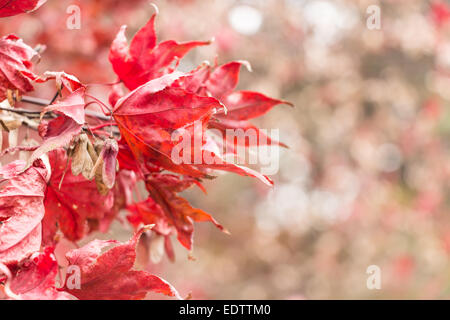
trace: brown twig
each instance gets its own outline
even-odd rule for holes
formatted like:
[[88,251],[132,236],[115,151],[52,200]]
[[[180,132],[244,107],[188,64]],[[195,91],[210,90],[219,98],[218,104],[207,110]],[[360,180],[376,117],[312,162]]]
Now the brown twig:
[[[21,102],[42,106],[47,106],[52,103],[50,102],[52,101],[40,98],[39,98],[27,96],[22,96],[22,98]],[[90,110],[85,110],[85,113],[87,116],[94,117],[100,120],[106,121],[110,121],[110,117],[101,114]],[[12,108],[12,110],[6,110],[8,111],[17,112],[14,110],[18,110],[25,111],[24,113],[40,113],[40,111],[31,111],[22,109],[18,109]]]
[[[29,110],[25,109],[17,108],[4,107],[0,106],[0,110],[11,112],[23,115],[27,115],[27,118],[38,118],[42,111]],[[27,96],[22,96],[21,102],[23,102],[40,106],[47,106],[54,102],[54,101],[57,96],[56,94],[52,101],[40,98]],[[110,116],[105,115],[89,110],[85,110],[85,116],[92,117],[104,121],[109,121],[104,125],[99,125],[98,127],[106,126],[110,126],[112,125]],[[119,131],[113,131],[112,134],[116,135],[120,135]],[[46,117],[55,117],[51,114],[43,116]],[[83,127],[83,131],[88,131],[88,127]],[[30,127],[31,128],[36,130],[36,128]]]
[[40,114],[40,111],[35,111],[23,109],[17,108],[1,107],[0,105],[0,110],[2,110],[16,113],[23,114]]
[[21,102],[24,102],[36,105],[42,106],[46,106],[50,104],[50,101],[45,99],[35,97],[23,96],[22,95]]

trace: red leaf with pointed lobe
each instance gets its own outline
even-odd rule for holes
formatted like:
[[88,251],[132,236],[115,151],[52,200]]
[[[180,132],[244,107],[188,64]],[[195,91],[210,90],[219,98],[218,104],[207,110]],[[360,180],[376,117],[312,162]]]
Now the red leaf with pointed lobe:
[[208,95],[205,93],[206,87],[206,83],[210,75],[210,70],[211,68],[209,64],[205,62],[201,65],[195,69],[186,74],[182,77],[177,80],[171,85],[175,87],[180,87],[184,89],[189,92],[196,93],[202,95]]
[[[227,110],[216,116],[222,116],[234,120],[246,120],[263,115],[276,105],[281,104],[287,104],[292,106],[292,104],[286,101],[270,98],[260,93],[249,91],[234,91],[238,84],[241,66],[245,65],[250,72],[252,66],[246,61],[233,61],[217,67],[210,75],[206,83],[206,88],[208,93],[222,102],[226,107]],[[194,75],[198,74],[198,70],[190,72]],[[188,88],[189,83],[184,87]],[[196,87],[198,91],[199,86]]]
[[196,176],[203,176],[205,175],[190,164],[175,164],[171,158],[172,150],[176,144],[172,139],[172,134],[175,130],[192,124],[196,121],[210,117],[216,110],[223,108],[216,99],[186,92],[185,89],[169,87],[173,82],[184,75],[180,73],[173,73],[148,82],[131,92],[116,103],[113,114],[123,137],[129,146],[134,156],[141,165],[145,173],[152,172],[158,167],[178,173]]
[[168,236],[175,233],[180,243],[189,250],[191,250],[193,241],[194,222],[203,222],[207,221],[211,222],[222,231],[227,232],[212,216],[202,210],[192,207],[187,200],[178,196],[177,193],[181,192],[193,185],[196,180],[189,178],[181,179],[177,176],[168,174],[155,174],[147,177],[146,186],[151,196],[147,200],[138,203],[127,208],[131,213],[128,219],[136,226],[141,223],[148,224],[155,224],[154,230],[161,235]]
[[[130,147],[127,143],[123,136],[122,136],[120,140],[118,141],[119,151],[117,157],[117,159],[119,163],[119,168],[121,169],[130,170],[136,173],[136,174],[140,174],[141,170],[140,172],[139,164],[133,154]],[[159,172],[160,168],[155,167],[154,170],[155,172]]]
[[104,216],[99,223],[99,230],[102,232],[107,232],[112,221],[116,218],[120,211],[133,203],[133,190],[138,180],[137,175],[133,171],[121,169],[118,173],[116,178],[116,182],[113,189],[114,197],[114,204],[111,210],[107,211]]
[[[146,200],[130,205],[127,208],[128,212],[127,219],[135,228],[139,228],[142,225],[153,224],[155,225],[152,231],[165,238],[165,251],[168,257],[172,261],[176,260],[170,238],[173,235],[177,236],[177,230],[169,218],[155,201],[150,196]],[[191,222],[188,227],[191,231],[191,235],[193,232],[193,226]],[[192,236],[190,238],[190,247],[192,247]]]
[[[79,240],[86,234],[91,231],[92,227],[89,223],[91,221],[100,221],[111,210],[114,200],[112,191],[104,196],[99,193],[95,181],[86,180],[82,175],[73,176],[70,169],[71,161],[67,162],[66,152],[62,149],[58,149],[49,153],[49,159],[52,170],[52,173],[45,196],[44,241],[46,243],[52,242],[57,223],[66,237],[70,240],[75,241]],[[58,187],[64,174],[64,178],[60,188]]]
[[208,45],[211,42],[193,41],[194,42],[179,43],[173,40],[165,41],[157,45],[157,41],[154,26],[156,14],[154,14],[143,28],[138,31],[132,40],[129,46],[125,35],[126,26],[122,26],[111,46],[109,55],[109,59],[115,72],[128,89],[132,90],[145,83],[150,80],[158,78],[171,71],[170,66],[172,62],[183,57],[192,49],[198,46]]
[[65,291],[61,291],[56,288],[55,279],[58,273],[58,265],[52,247],[48,247],[42,252],[37,252],[30,256],[20,267],[13,277],[10,283],[10,290],[22,300],[72,300],[76,298]]
[[217,163],[205,165],[205,168],[209,169],[225,171],[235,173],[242,176],[246,176],[256,178],[271,188],[274,185],[273,181],[267,176],[262,174],[255,170],[249,168],[245,166],[224,161],[221,163]]
[[154,13],[148,21],[145,26],[144,26],[136,33],[131,41],[129,48],[129,52],[130,56],[136,59],[147,59],[146,55],[152,52],[151,51],[157,44],[157,38],[155,28],[155,20],[157,16],[157,13]]
[[[212,120],[208,123],[210,129],[216,129],[220,131],[223,137],[226,144],[230,145],[232,151],[236,146],[242,144],[248,147],[254,146],[269,145],[276,145],[287,148],[289,147],[285,144],[275,140],[266,135],[266,134],[257,127],[247,121],[238,121],[225,118],[220,118],[220,121]],[[233,139],[227,136],[227,130],[233,130],[234,133],[240,130],[245,133],[247,132],[254,133],[256,139],[240,139],[237,137],[233,136]]]
[[145,298],[146,294],[151,291],[179,298],[179,294],[172,286],[162,279],[147,272],[132,269],[136,258],[136,245],[141,235],[146,228],[140,228],[127,243],[117,245],[101,255],[101,250],[116,241],[106,240],[107,241],[96,240],[79,249],[72,250],[65,255],[70,265],[76,265],[80,267],[81,273],[81,289],[68,289],[67,291],[78,298],[83,300],[100,299],[132,299],[136,300]]
[[239,75],[241,66],[245,65],[250,72],[251,70],[251,65],[246,61],[232,61],[216,68],[211,74],[206,84],[208,92],[214,97],[220,100],[226,95],[234,90],[238,84],[239,80]]
[[38,250],[41,245],[41,222],[44,216],[44,194],[47,186],[48,174],[47,170],[43,162],[39,159],[34,162],[32,166],[22,173],[19,173],[26,164],[22,161],[17,161],[10,164],[0,170],[0,174],[7,173],[8,180],[5,185],[0,188],[0,262],[5,264],[17,262],[21,260],[31,253]]
[[[66,147],[81,130],[84,123],[84,87],[77,78],[62,72],[45,74],[43,78],[36,77],[31,70],[31,59],[35,52],[27,49],[15,35],[0,39],[0,95],[8,89],[24,92],[32,90],[32,81],[41,82],[55,79],[58,90],[65,88],[71,95],[44,109],[44,113],[53,111],[59,117],[40,124],[39,131],[45,142],[32,156],[31,162],[48,151],[52,173],[44,198],[45,216],[42,224],[44,244],[53,244],[56,240],[55,233],[59,227],[67,238],[74,241],[82,239],[88,232],[99,229],[105,231],[121,209],[127,206],[130,211],[129,220],[136,228],[141,224],[155,224],[153,231],[164,237],[164,246],[169,257],[173,258],[170,236],[175,235],[185,248],[192,249],[194,222],[208,221],[223,229],[209,214],[193,207],[178,194],[194,184],[201,186],[201,178],[206,178],[211,170],[223,170],[257,178],[269,185],[273,184],[269,178],[248,168],[226,162],[217,150],[219,145],[204,135],[206,128],[255,130],[260,137],[264,133],[246,120],[266,114],[275,105],[287,102],[248,91],[235,91],[238,83],[240,67],[247,62],[234,61],[213,69],[206,63],[186,74],[173,72],[181,58],[194,47],[207,44],[209,42],[191,42],[180,44],[171,40],[157,44],[154,24],[156,13],[135,35],[128,46],[123,26],[111,46],[109,57],[114,70],[126,87],[133,91],[126,95],[121,90],[121,84],[113,86],[109,98],[115,120],[121,133],[121,140],[107,142],[101,154],[103,183],[112,189],[108,195],[101,197],[94,182],[72,175],[65,151],[59,147]],[[82,272],[82,288],[71,292],[80,299],[142,299],[150,290],[178,296],[175,290],[164,281],[146,272],[132,270],[136,255],[135,246],[144,229],[140,229],[128,243],[121,244],[114,240],[94,240],[82,248],[67,253],[68,263],[80,265]],[[56,291],[54,280],[58,267],[50,250],[43,253],[34,253],[31,260],[17,266],[11,286],[22,298],[51,299],[71,297],[68,293]],[[171,136],[179,128],[197,137],[193,124],[201,122],[200,154],[203,161],[207,156],[216,160],[213,164],[204,163],[196,164],[174,163],[171,156],[176,143]],[[27,233],[29,241],[21,242],[16,251],[7,252],[7,256],[27,256],[40,247],[41,222],[38,227]],[[132,191],[138,178],[143,179],[151,196],[145,201],[132,205]],[[1,177],[12,181],[22,174],[27,174],[34,166],[21,173],[23,165],[13,164],[0,169],[0,183],[4,183]],[[0,230],[0,262],[10,263],[18,261],[1,260],[3,242],[21,238],[10,234],[8,227]],[[11,220],[7,214],[3,214],[0,204],[0,228]],[[184,150],[190,159],[196,156],[194,149]],[[160,174],[164,169],[183,175]],[[122,170],[116,175],[116,157]],[[117,246],[102,254],[102,250],[111,245]],[[30,220],[26,228],[31,229],[36,220]],[[255,144],[244,142],[245,146],[263,145],[259,141]],[[268,139],[266,144],[282,144]],[[223,142],[236,144],[234,140]],[[26,234],[21,228],[18,234]],[[33,2],[23,0],[21,4]],[[228,113],[223,111],[226,104]]]
[[108,101],[111,106],[114,107],[118,100],[124,96],[125,94],[124,90],[123,89],[122,84],[118,83],[113,85],[112,86],[108,97]]
[[0,0],[0,18],[12,16],[24,13],[31,12],[37,9],[44,4],[48,0]]
[[57,90],[61,90],[65,88],[71,93],[81,88],[85,87],[74,75],[68,74],[63,71],[59,72],[54,72],[48,71],[44,73],[44,77],[39,77],[33,80],[38,83],[42,83],[46,82],[50,80],[55,80]]
[[238,91],[226,95],[222,101],[227,109],[227,114],[222,113],[217,115],[218,117],[222,117],[233,120],[247,120],[261,116],[268,112],[275,106],[279,104],[286,104],[292,106],[292,104],[286,101],[270,98],[260,93],[249,91]]
[[[254,145],[270,145],[274,144],[286,147],[285,144],[274,141],[267,137],[256,127],[245,121],[263,115],[279,104],[287,104],[292,106],[291,102],[270,98],[260,93],[249,91],[234,91],[238,84],[241,66],[245,65],[250,72],[252,66],[246,61],[232,61],[216,68],[211,73],[209,65],[203,65],[192,71],[175,82],[173,86],[181,87],[188,91],[203,95],[210,95],[218,99],[227,108],[214,115],[209,126],[222,131],[229,129],[255,130],[265,143]],[[230,144],[230,140],[225,142]]]
[[83,125],[85,121],[85,114],[84,110],[85,102],[84,103],[85,87],[81,87],[63,99],[55,103],[44,108],[42,114],[49,112],[53,112],[57,114],[66,116],[70,118],[80,125]]
[[4,100],[7,97],[6,90],[18,90],[22,93],[28,92],[34,90],[32,83],[33,79],[38,77],[32,73],[32,59],[37,53],[32,48],[27,45],[19,38],[14,35],[9,35],[4,37],[0,38],[0,101]]
[[243,91],[233,92],[238,84],[241,66],[245,65],[250,72],[251,68],[247,61],[232,61],[216,68],[211,74],[206,84],[208,92],[214,97],[220,100],[226,107],[226,111],[216,116],[222,116],[234,120],[248,120],[252,118],[258,117],[268,112],[273,106],[280,104],[287,104],[292,106],[292,104],[286,101],[270,98],[260,93],[249,91]]
[[42,115],[48,112],[54,112],[59,116],[40,127],[40,133],[44,140],[44,141],[38,149],[34,151],[29,160],[30,163],[44,154],[52,150],[69,145],[74,137],[81,132],[85,119],[84,120],[85,113],[84,108],[85,104],[84,99],[85,88],[81,87],[63,99],[43,109]]
[[19,174],[20,174],[23,169],[25,165],[24,161],[20,160],[16,160],[16,161],[11,162],[4,166],[0,167],[0,182],[5,179],[11,179],[15,177]]
[[[220,170],[235,173],[242,176],[247,176],[259,179],[263,183],[271,187],[273,186],[273,181],[268,177],[256,171],[245,166],[236,164],[226,160],[228,156],[227,154],[221,155],[217,143],[210,137],[206,135],[206,143],[203,144],[202,149],[202,155],[205,162],[196,166],[200,167],[207,171],[214,170]],[[235,154],[230,154],[231,158],[236,159]]]

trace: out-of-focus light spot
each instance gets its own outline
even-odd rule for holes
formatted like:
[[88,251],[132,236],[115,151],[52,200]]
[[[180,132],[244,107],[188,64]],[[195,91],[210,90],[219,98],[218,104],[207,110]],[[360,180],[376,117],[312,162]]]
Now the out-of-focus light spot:
[[334,194],[330,192],[323,190],[315,190],[311,195],[311,200],[312,208],[317,216],[329,222],[335,221],[338,216],[340,204],[339,198]]
[[381,171],[388,172],[393,172],[399,169],[402,162],[402,156],[401,152],[397,146],[393,144],[383,144],[377,148],[378,167]]
[[326,45],[336,42],[340,37],[343,30],[351,28],[355,24],[357,19],[353,11],[341,7],[330,1],[325,1],[320,0],[316,1],[311,1],[305,4],[304,9],[304,17],[307,27],[312,27],[314,34],[314,40]]
[[256,211],[258,214],[256,218],[258,228],[263,231],[277,233],[283,229],[294,228],[299,232],[302,228],[307,228],[308,224],[307,220],[308,196],[300,186],[293,184],[288,184],[284,185],[281,185],[275,190],[270,195],[267,199],[259,204]]
[[442,43],[444,44],[440,44],[440,46],[437,51],[437,63],[443,67],[448,68],[450,68],[450,43]]
[[262,14],[256,9],[252,7],[244,5],[240,5],[233,8],[230,12],[228,16],[229,22],[233,29],[238,32],[245,35],[252,35],[256,33],[260,30],[263,20]]
[[289,6],[302,6],[309,0],[285,0],[286,5]]

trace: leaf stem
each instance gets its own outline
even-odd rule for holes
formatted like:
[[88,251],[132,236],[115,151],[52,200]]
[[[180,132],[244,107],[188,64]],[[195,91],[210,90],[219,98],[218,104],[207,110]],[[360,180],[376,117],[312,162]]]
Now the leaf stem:
[[106,122],[108,123],[104,123],[94,127],[90,127],[89,129],[93,131],[98,130],[105,127],[110,126],[114,126],[118,125],[114,122]]

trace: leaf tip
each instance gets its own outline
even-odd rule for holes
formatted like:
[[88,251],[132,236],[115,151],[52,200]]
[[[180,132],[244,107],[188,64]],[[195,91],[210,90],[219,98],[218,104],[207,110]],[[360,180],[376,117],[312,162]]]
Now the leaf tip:
[[249,61],[245,60],[239,60],[238,62],[246,67],[249,72],[253,72],[252,66],[251,65]]
[[151,2],[150,4],[153,8],[155,12],[154,15],[156,15],[154,16],[159,15],[159,9],[157,5],[155,3]]
[[193,252],[191,251],[189,252],[187,257],[189,261],[195,261],[197,260],[193,254]]
[[147,224],[149,225],[145,225],[141,227],[141,230],[144,231],[148,231],[154,228],[155,224]]
[[282,142],[279,142],[279,146],[285,148],[286,149],[290,149],[290,147],[286,144]]
[[291,102],[285,100],[281,100],[281,103],[285,104],[293,108],[296,106]]

